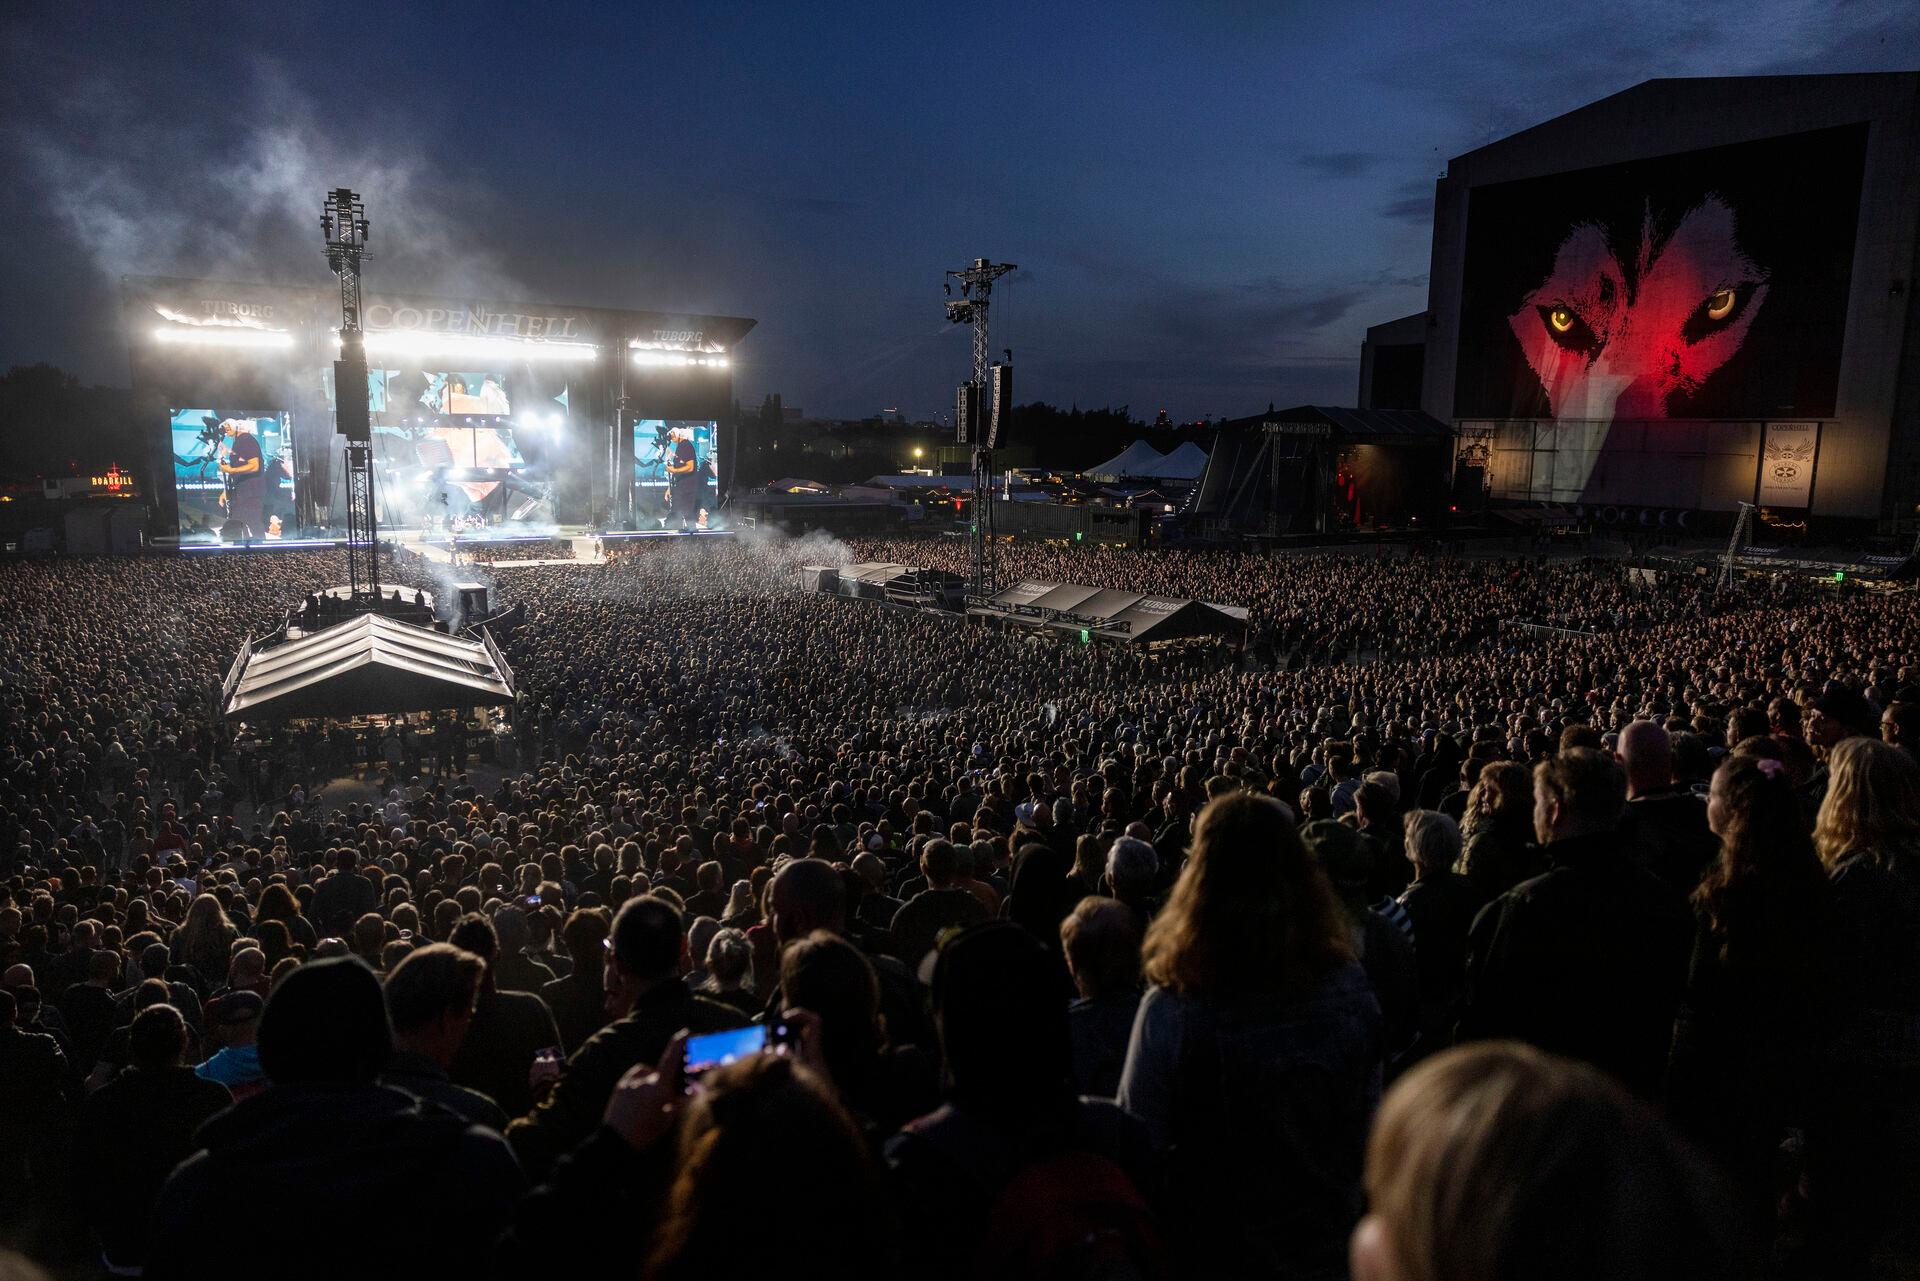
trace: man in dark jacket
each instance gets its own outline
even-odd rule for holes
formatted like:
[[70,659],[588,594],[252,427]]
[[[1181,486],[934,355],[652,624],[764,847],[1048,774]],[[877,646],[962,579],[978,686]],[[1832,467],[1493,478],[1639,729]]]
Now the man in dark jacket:
[[665,900],[649,896],[627,900],[616,917],[608,940],[605,987],[618,998],[632,997],[629,1013],[595,1033],[573,1054],[547,1096],[508,1126],[507,1134],[523,1164],[537,1177],[598,1127],[609,1097],[625,1072],[638,1063],[656,1063],[675,1033],[685,1028],[699,1034],[741,1025],[745,1021],[731,1008],[695,997],[681,976],[685,967],[685,939],[680,912]]
[[895,954],[912,970],[917,970],[927,954],[934,950],[943,931],[985,921],[990,914],[975,895],[954,885],[959,861],[952,843],[941,837],[926,842],[919,861],[928,888],[910,898],[896,914],[890,926]]
[[1719,841],[1708,828],[1705,801],[1675,784],[1671,738],[1665,729],[1655,721],[1635,721],[1622,731],[1617,751],[1627,782],[1627,799],[1621,833],[1632,860],[1661,879],[1684,898],[1690,895],[1718,853]]
[[7,1137],[0,1144],[0,1204],[27,1204],[29,1197],[50,1197],[70,1139],[67,1129],[69,1092],[77,1093],[77,1080],[53,1036],[20,1028],[19,1009],[14,990],[0,988],[0,1134]]
[[471,1122],[499,1133],[504,1131],[508,1117],[492,1098],[453,1082],[447,1072],[468,1036],[487,965],[480,957],[448,944],[435,943],[413,950],[387,976],[382,986],[395,1036],[395,1051],[381,1075],[382,1083],[444,1107]]
[[610,929],[610,917],[603,908],[576,909],[567,919],[560,933],[572,965],[569,974],[542,985],[539,993],[554,1015],[564,1052],[570,1055],[609,1022],[604,976],[605,943]]
[[526,914],[522,909],[508,905],[495,910],[492,920],[498,943],[498,953],[490,967],[496,986],[503,991],[536,994],[556,977],[552,969],[527,954],[531,936]]
[[451,934],[452,945],[478,956],[489,967],[482,981],[471,1025],[448,1071],[452,1081],[490,1097],[510,1118],[530,1108],[534,1101],[528,1073],[540,1051],[558,1048],[562,1042],[551,1012],[537,994],[497,990],[492,970],[500,949],[489,919],[475,912],[462,919]]
[[1645,1096],[1658,1089],[1671,1041],[1672,1025],[1684,984],[1692,934],[1691,914],[1669,886],[1631,862],[1616,831],[1625,797],[1625,778],[1618,764],[1598,750],[1574,747],[1541,764],[1535,769],[1535,826],[1551,870],[1520,884],[1488,905],[1476,919],[1468,942],[1467,983],[1458,1039],[1510,1037],[1599,1065]]
[[[393,1051],[392,1039],[378,978],[356,958],[340,958],[303,965],[276,989],[261,1020],[258,1046],[272,1087],[217,1116],[198,1131],[201,1148],[170,1175],[156,1204],[146,1276],[151,1279],[277,1276],[303,1278],[481,1275],[489,1269],[491,1243],[525,1185],[510,1151],[500,1137],[375,1081]],[[313,1197],[320,1188],[339,1205],[378,1207],[355,1218],[350,1230],[315,1230],[291,1239],[279,1215],[233,1211],[235,1207],[296,1205]]]
[[198,1149],[194,1136],[201,1124],[233,1103],[226,1086],[202,1078],[182,1063],[189,1034],[182,1014],[169,1004],[150,1005],[133,1019],[128,1035],[130,1068],[85,1099],[79,1119],[77,1150],[84,1155],[77,1174],[82,1198],[106,1265],[118,1274],[140,1268],[146,1255],[148,1219],[155,1200],[172,1169]]
[[320,884],[314,893],[308,914],[322,933],[344,937],[362,915],[377,910],[379,897],[371,882],[357,871],[358,854],[351,848],[342,848],[335,856],[335,873]]

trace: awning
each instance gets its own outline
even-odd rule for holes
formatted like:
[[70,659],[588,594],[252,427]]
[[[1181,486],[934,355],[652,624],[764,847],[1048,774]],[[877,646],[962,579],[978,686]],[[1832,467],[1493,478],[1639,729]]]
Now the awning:
[[229,678],[222,711],[227,718],[280,719],[308,716],[345,717],[366,714],[390,714],[511,704],[514,698],[512,676],[497,648],[485,641],[458,637],[369,613],[259,651],[244,647]]

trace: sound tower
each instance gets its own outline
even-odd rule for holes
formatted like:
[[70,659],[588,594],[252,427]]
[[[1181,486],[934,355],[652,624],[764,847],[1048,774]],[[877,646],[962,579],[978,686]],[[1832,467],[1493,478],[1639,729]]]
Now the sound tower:
[[1012,409],[1012,369],[1010,364],[996,363],[990,369],[989,407],[987,413],[988,421],[984,442],[989,451],[998,448],[1003,434],[1010,425]]
[[978,383],[968,382],[959,385],[956,390],[955,415],[956,443],[964,445],[972,442],[980,432],[980,389]]

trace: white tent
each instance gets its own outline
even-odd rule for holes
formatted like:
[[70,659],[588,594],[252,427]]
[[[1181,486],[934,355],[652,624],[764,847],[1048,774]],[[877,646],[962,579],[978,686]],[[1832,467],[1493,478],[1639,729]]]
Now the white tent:
[[1136,476],[1168,480],[1197,481],[1204,472],[1208,459],[1206,451],[1193,442],[1189,441],[1182,444],[1145,470],[1131,473]]
[[1085,474],[1096,480],[1117,480],[1127,477],[1153,475],[1152,468],[1164,462],[1163,456],[1144,440],[1135,440],[1125,451],[1104,463],[1086,470]]

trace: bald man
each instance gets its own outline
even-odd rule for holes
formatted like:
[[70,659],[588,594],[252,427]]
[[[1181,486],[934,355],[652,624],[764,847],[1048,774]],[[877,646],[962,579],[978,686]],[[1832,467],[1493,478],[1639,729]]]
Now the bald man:
[[1655,720],[1632,721],[1620,734],[1617,755],[1626,777],[1628,800],[1620,829],[1632,859],[1674,889],[1683,898],[1691,894],[1718,852],[1718,840],[1708,828],[1704,800],[1674,783],[1672,741],[1667,731]]

